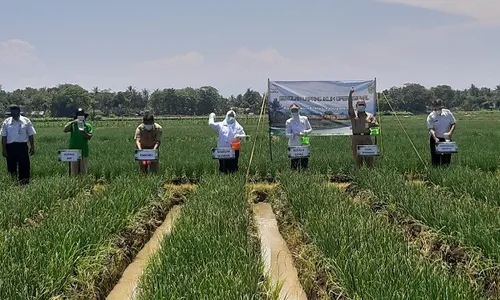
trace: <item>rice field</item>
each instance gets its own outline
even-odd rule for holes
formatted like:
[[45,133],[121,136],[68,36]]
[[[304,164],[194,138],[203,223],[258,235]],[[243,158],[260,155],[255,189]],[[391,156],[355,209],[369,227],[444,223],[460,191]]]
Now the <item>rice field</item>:
[[457,129],[454,138],[459,146],[459,153],[453,156],[450,169],[431,168],[425,116],[400,117],[404,130],[394,116],[381,116],[382,135],[378,141],[383,153],[375,162],[375,170],[356,169],[350,147],[350,137],[311,137],[311,155],[308,171],[300,173],[290,171],[285,138],[267,138],[267,119],[259,126],[258,118],[238,119],[252,139],[242,144],[238,174],[219,175],[217,161],[212,159],[210,149],[216,145],[216,133],[209,128],[208,119],[157,120],[164,130],[160,156],[160,173],[141,176],[134,158],[134,131],[139,122],[132,120],[93,121],[94,136],[90,143],[89,176],[68,178],[68,164],[57,161],[57,150],[67,147],[68,136],[63,133],[64,120],[47,122],[35,121],[37,152],[32,158],[32,180],[29,186],[19,187],[8,178],[4,160],[0,164],[4,174],[0,178],[0,299],[105,299],[119,282],[124,272],[151,238],[174,206],[179,207],[179,215],[168,234],[163,234],[157,250],[151,253],[136,283],[124,285],[134,290],[133,299],[282,299],[281,286],[273,281],[272,264],[274,258],[261,247],[261,229],[257,225],[254,205],[259,202],[268,203],[272,208],[281,234],[289,250],[283,254],[291,256],[301,287],[308,299],[500,299],[500,164],[497,153],[500,132],[492,130],[500,125],[500,114],[493,112],[456,113]]

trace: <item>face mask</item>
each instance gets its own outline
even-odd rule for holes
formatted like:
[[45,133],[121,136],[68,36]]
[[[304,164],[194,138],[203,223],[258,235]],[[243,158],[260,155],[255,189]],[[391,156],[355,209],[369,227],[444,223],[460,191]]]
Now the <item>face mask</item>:
[[149,131],[152,130],[153,126],[152,124],[147,124],[149,125],[144,125],[144,128]]
[[442,113],[442,109],[437,109],[439,110],[435,110],[435,112],[437,115],[441,115]]
[[296,119],[299,117],[299,113],[297,112],[292,112],[292,117]]
[[235,122],[235,118],[233,117],[228,117],[227,120],[228,125],[229,124],[233,124]]
[[85,116],[77,116],[77,119],[80,121],[84,121],[85,120]]
[[12,112],[11,115],[13,118],[17,120],[18,118],[19,120],[20,114],[21,113],[16,112]]
[[365,106],[358,106],[358,111],[361,112],[365,112]]

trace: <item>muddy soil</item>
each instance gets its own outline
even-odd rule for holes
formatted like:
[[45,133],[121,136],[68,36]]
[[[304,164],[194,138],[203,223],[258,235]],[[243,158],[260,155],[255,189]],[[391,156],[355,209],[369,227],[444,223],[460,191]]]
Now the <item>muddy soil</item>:
[[279,293],[279,299],[303,299],[307,299],[306,295],[299,281],[298,276],[291,253],[286,244],[279,231],[277,222],[270,203],[260,203],[254,204],[253,209],[255,218],[258,228],[258,232],[261,244],[261,252],[265,267],[265,273],[269,276],[272,286],[277,288],[281,283],[281,289]]
[[114,287],[121,277],[124,271],[143,247],[144,247],[157,229],[163,222],[171,208],[185,202],[186,195],[196,187],[192,185],[166,185],[167,198],[159,202],[146,207],[139,212],[129,226],[122,231],[112,242],[113,250],[103,260],[98,262],[102,267],[98,270],[83,270],[86,272],[99,273],[83,280],[76,274],[75,279],[67,288],[62,298],[77,299],[104,299]]
[[180,213],[181,206],[175,205],[170,211],[161,226],[158,227],[151,238],[137,255],[134,260],[125,270],[122,276],[106,299],[111,300],[116,300],[135,299],[139,280],[144,271],[150,257],[157,252],[160,247],[161,242],[166,235],[170,234],[174,224]]

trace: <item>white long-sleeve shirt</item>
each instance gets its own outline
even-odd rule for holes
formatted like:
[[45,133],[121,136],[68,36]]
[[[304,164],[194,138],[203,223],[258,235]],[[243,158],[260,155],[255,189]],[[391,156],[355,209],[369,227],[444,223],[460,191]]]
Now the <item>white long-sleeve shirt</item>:
[[307,117],[305,116],[299,116],[299,119],[297,119],[291,118],[286,121],[286,135],[289,139],[289,141],[288,145],[291,146],[301,146],[299,133],[305,131],[311,131],[312,129]]
[[225,120],[221,122],[215,122],[213,118],[209,118],[209,126],[218,132],[218,140],[217,147],[230,147],[235,135],[245,135],[243,127],[236,121],[232,124],[228,124]]

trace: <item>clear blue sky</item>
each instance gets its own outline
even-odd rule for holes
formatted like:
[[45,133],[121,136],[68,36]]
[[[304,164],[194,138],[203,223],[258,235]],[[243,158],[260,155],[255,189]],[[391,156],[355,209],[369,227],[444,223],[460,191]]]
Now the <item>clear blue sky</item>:
[[27,87],[53,86],[62,83],[77,83],[88,89],[95,87],[119,90],[131,85],[139,89],[212,85],[225,95],[241,93],[250,87],[263,92],[266,88],[267,78],[274,80],[322,80],[367,79],[377,77],[379,89],[416,81],[427,86],[447,83],[455,88],[465,88],[472,84],[493,87],[500,84],[500,22],[495,12],[500,11],[500,0],[330,0],[300,1],[295,0],[213,1],[158,1],[105,0],[67,1],[0,0],[0,84],[7,90]]

